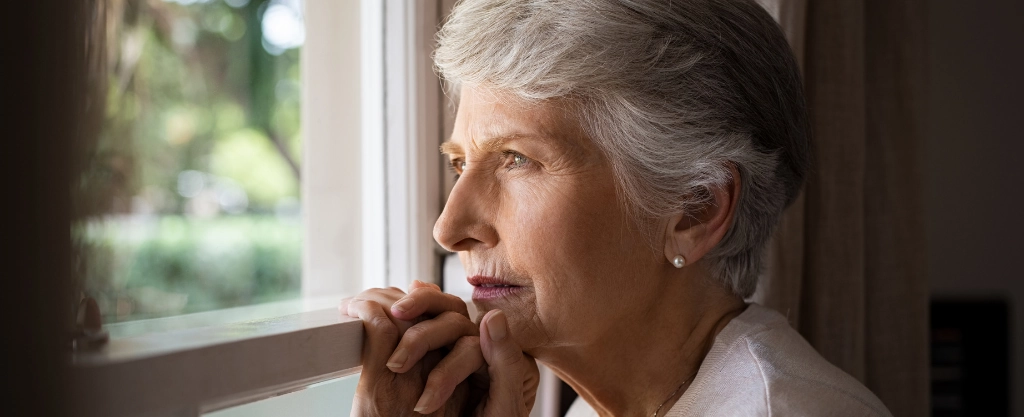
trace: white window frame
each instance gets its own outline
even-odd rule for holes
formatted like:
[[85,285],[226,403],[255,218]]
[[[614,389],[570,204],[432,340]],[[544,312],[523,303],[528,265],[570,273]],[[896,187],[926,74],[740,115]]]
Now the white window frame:
[[303,297],[354,294],[363,289],[362,280],[350,278],[361,274],[362,254],[373,250],[363,250],[362,214],[358,196],[366,186],[362,182],[363,172],[362,119],[367,117],[361,113],[362,69],[359,63],[362,48],[360,3],[353,1],[305,0],[304,5],[306,40],[301,54],[302,86],[302,124],[303,136],[302,190],[304,233],[302,288]]
[[390,285],[406,286],[413,278],[440,284],[440,257],[435,249],[432,230],[441,210],[441,186],[440,179],[442,156],[439,151],[441,140],[441,94],[440,83],[433,70],[431,53],[437,28],[440,22],[438,2],[434,1],[402,0],[387,0],[385,7],[387,37],[385,41],[387,85],[387,113],[391,118],[388,124],[387,140],[388,148],[387,158],[389,203],[388,208],[389,275]]
[[[306,43],[303,52],[303,196],[305,239],[301,301],[270,306],[257,306],[122,325],[122,334],[146,327],[144,334],[115,337],[100,350],[73,353],[74,408],[79,415],[114,417],[157,416],[194,416],[300,389],[309,385],[358,372],[363,334],[362,323],[323,306],[369,287],[406,287],[414,279],[442,284],[441,267],[445,253],[433,242],[432,227],[444,204],[443,160],[437,149],[453,122],[430,57],[439,20],[452,6],[455,0],[305,0]],[[558,409],[557,378],[544,367],[534,415],[554,416]],[[223,324],[222,318],[264,318],[269,310],[272,318]],[[280,311],[299,311],[282,317]],[[152,333],[153,327],[169,331]]]

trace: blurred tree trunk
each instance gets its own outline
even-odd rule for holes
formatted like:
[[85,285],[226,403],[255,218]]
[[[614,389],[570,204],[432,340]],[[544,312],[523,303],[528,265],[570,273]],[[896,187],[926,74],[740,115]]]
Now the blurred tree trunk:
[[245,9],[247,26],[246,35],[249,43],[250,59],[249,87],[250,95],[248,99],[250,120],[253,126],[258,127],[272,143],[282,158],[286,161],[293,172],[297,180],[301,180],[300,175],[301,171],[299,163],[296,157],[292,155],[285,141],[274,129],[272,125],[272,119],[276,100],[275,93],[278,68],[275,64],[274,57],[268,53],[264,53],[262,23],[260,14],[261,10],[265,10],[269,1],[252,1],[247,4]]

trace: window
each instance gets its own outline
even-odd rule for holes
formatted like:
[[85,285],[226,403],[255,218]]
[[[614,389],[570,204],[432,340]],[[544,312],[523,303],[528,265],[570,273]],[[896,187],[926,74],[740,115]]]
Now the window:
[[[99,350],[75,353],[74,383],[78,391],[76,401],[83,414],[108,416],[175,415],[223,417],[239,415],[278,416],[281,410],[316,416],[317,410],[343,414],[354,389],[362,342],[362,323],[339,316],[333,306],[340,298],[368,287],[405,286],[413,279],[440,282],[444,254],[432,240],[431,228],[445,201],[444,164],[438,147],[454,119],[432,68],[430,53],[436,29],[454,0],[308,0],[301,2],[274,0],[178,0],[147,2],[195,18],[196,46],[203,38],[207,13],[251,11],[264,22],[254,30],[270,31],[265,22],[271,10],[282,13],[282,30],[301,27],[304,37],[299,54],[297,36],[273,49],[263,37],[248,43],[263,58],[294,69],[284,72],[283,96],[298,101],[285,103],[274,86],[274,106],[293,106],[301,123],[284,133],[291,155],[302,155],[295,195],[289,194],[262,208],[252,200],[244,211],[233,213],[218,206],[216,215],[201,217],[186,212],[158,213],[174,217],[181,224],[199,223],[192,233],[213,233],[216,224],[263,215],[273,236],[300,240],[298,252],[301,274],[265,297],[238,298],[236,303],[208,304],[209,309],[296,297],[291,301],[108,325],[112,336],[109,345]],[[216,187],[223,177],[242,184],[242,180],[209,167],[213,158],[199,156],[195,165],[182,166],[174,175],[183,174],[186,195],[198,185]],[[261,143],[266,154],[287,161],[268,133]],[[212,257],[214,268],[224,268],[229,256],[201,250],[195,256]],[[244,173],[265,166],[235,150],[230,153],[250,166]],[[245,236],[226,247],[240,249],[263,236]],[[79,237],[94,232],[89,228],[111,227],[89,223],[78,228]],[[535,409],[554,404],[541,390]],[[178,192],[178,177],[162,183],[168,192]],[[197,119],[212,118],[207,107],[194,111]],[[269,123],[291,122],[290,113]],[[239,129],[259,133],[258,126],[245,125]],[[277,176],[293,175],[279,166]],[[268,261],[250,257],[240,263]],[[301,215],[294,204],[301,194]],[[279,213],[278,204],[283,198],[286,209]],[[178,193],[178,199],[187,203],[190,197]],[[303,15],[285,14],[300,9]],[[196,123],[193,132],[207,125]],[[183,60],[175,54],[168,61]]]
[[299,297],[303,237],[300,196],[301,135],[300,128],[300,48],[305,38],[302,7],[298,0],[125,0],[104,2],[101,11],[107,27],[105,116],[98,140],[86,150],[87,167],[75,190],[76,209],[84,220],[73,226],[82,292],[97,300],[106,323],[170,316]]

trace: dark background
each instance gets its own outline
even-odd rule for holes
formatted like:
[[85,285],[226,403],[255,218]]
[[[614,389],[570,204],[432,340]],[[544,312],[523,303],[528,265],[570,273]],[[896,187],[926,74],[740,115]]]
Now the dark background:
[[[928,105],[923,122],[923,187],[926,218],[928,274],[933,298],[948,300],[1005,300],[1009,308],[1009,395],[1012,416],[1024,413],[1024,318],[1024,276],[1021,265],[1024,260],[1024,128],[1024,12],[1024,1],[975,1],[933,0],[928,3]],[[1001,346],[980,353],[998,354]],[[976,323],[977,328],[990,328],[990,323]]]
[[64,374],[66,358],[63,329],[71,307],[70,262],[70,175],[71,147],[78,121],[74,115],[81,105],[82,72],[80,55],[85,52],[78,11],[83,8],[80,1],[36,0],[4,3],[0,13],[0,59],[3,104],[0,113],[0,226],[3,244],[0,250],[0,315],[3,325],[2,403],[6,415],[66,415],[68,398]]

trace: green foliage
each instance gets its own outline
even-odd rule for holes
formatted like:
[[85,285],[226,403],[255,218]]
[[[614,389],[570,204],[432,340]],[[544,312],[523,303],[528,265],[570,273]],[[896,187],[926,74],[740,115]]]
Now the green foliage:
[[[221,1],[202,2],[185,5],[168,2],[125,0],[127,6],[110,48],[112,65],[108,84],[107,115],[99,141],[77,191],[95,209],[87,215],[130,212],[130,201],[153,188],[168,191],[162,201],[147,201],[158,213],[183,214],[188,200],[175,192],[179,172],[190,170],[212,173],[240,183],[249,195],[251,213],[271,212],[280,200],[298,198],[298,177],[292,165],[299,166],[300,116],[299,50],[294,48],[275,56],[264,50],[260,14],[270,0],[253,0],[237,10]],[[232,156],[233,149],[242,152]]]
[[252,129],[241,129],[218,139],[210,154],[210,173],[233,179],[240,184],[247,194],[250,202],[260,206],[271,207],[284,197],[294,197],[298,195],[297,185],[292,176],[286,163],[277,157],[276,151],[268,139],[259,131]]
[[[113,0],[108,6],[110,30],[105,50],[109,53],[105,120],[95,147],[84,151],[89,162],[75,186],[75,197],[82,219],[73,232],[84,293],[97,299],[107,322],[166,316],[297,297],[300,285],[302,228],[295,216],[281,219],[271,214],[283,207],[294,213],[299,196],[298,167],[300,96],[298,48],[269,53],[264,49],[260,16],[271,0],[252,0],[235,9],[223,1],[195,2]],[[200,174],[203,193],[182,193],[179,187],[182,173]],[[239,190],[246,192],[236,210],[224,204],[224,189]]]
[[228,216],[202,220],[176,216],[164,216],[145,219],[110,219],[83,224],[73,233],[89,258],[87,292],[99,301],[107,322],[112,322],[210,310],[286,299],[297,296],[300,290],[302,233],[297,221],[282,221],[272,216]]

